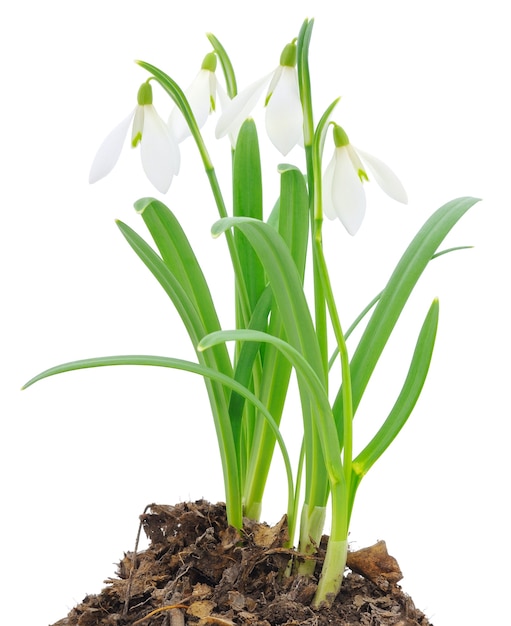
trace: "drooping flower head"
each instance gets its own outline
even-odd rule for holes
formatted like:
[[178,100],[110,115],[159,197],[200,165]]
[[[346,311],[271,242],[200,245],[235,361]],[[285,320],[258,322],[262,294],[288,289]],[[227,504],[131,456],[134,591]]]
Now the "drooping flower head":
[[374,156],[355,148],[350,142],[344,129],[335,123],[333,133],[335,147],[334,154],[324,173],[323,184],[323,212],[330,219],[340,219],[348,232],[353,236],[358,231],[365,215],[366,199],[363,183],[370,181],[366,170],[365,163],[379,186],[388,196],[401,203],[407,204],[407,194],[400,181],[388,166]]
[[299,90],[296,64],[297,56],[296,42],[292,42],[285,47],[282,53],[279,66],[274,73],[271,80],[265,102],[266,110],[265,121],[267,133],[275,147],[285,156],[296,145],[301,142],[303,135],[303,113]]
[[162,193],[166,193],[170,186],[173,176],[179,172],[180,160],[180,155],[178,146],[168,127],[158,114],[153,105],[152,88],[149,82],[144,82],[139,90],[137,97],[137,106],[106,138],[101,145],[92,164],[89,176],[89,182],[94,183],[109,174],[116,164],[120,156],[131,121],[132,123],[131,143],[132,149],[140,145],[142,166],[150,182]]
[[272,72],[252,84],[232,99],[225,107],[216,127],[216,137],[220,138],[228,134],[233,138],[233,148],[242,124],[250,115],[263,93],[265,86],[269,84],[265,100],[266,114],[266,128],[270,139],[277,149],[285,156],[296,145],[301,142],[303,134],[303,114],[300,98],[296,65],[296,42],[292,42],[285,47],[281,55],[279,66]]
[[[200,128],[204,125],[207,120],[210,113],[216,110],[217,79],[216,76],[217,57],[215,53],[211,52],[206,55],[202,64],[201,69],[193,81],[185,92],[185,95],[190,105],[198,126]],[[177,105],[170,114],[168,124],[173,135],[179,143],[190,135],[190,129]]]

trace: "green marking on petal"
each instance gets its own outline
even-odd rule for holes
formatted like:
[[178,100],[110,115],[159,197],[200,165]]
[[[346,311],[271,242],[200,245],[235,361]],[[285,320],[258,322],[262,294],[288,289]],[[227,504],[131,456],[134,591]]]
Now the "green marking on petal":
[[369,179],[367,173],[362,169],[358,169],[358,172],[357,172],[359,179],[360,177],[361,182],[365,182],[363,181],[369,182]]
[[141,140],[142,138],[142,134],[143,133],[139,132],[134,136],[132,138],[131,144],[133,148],[137,147],[138,144]]

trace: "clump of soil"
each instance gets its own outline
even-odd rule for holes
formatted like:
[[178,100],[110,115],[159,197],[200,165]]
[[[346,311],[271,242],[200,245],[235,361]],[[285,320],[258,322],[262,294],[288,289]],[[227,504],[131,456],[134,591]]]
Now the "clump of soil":
[[[127,552],[118,567],[117,577],[106,580],[107,586],[97,595],[89,595],[55,626],[199,626],[212,624],[222,626],[352,626],[431,626],[429,622],[397,584],[402,576],[396,561],[388,555],[384,543],[349,554],[348,565],[351,570],[345,577],[341,591],[331,607],[314,610],[309,606],[316,590],[317,580],[291,575],[287,572],[290,561],[302,558],[297,552],[284,548],[287,537],[285,518],[274,527],[246,520],[242,533],[227,525],[224,505],[200,501],[174,506],[151,505],[140,519],[150,542],[149,548],[141,553]],[[319,575],[326,544],[325,538],[314,557],[317,561],[315,576]]]

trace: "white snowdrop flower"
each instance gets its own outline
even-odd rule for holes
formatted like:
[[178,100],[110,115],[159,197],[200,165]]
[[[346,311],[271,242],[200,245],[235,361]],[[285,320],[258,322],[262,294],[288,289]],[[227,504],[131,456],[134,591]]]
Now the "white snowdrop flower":
[[140,144],[142,165],[145,173],[152,184],[162,193],[166,193],[170,186],[173,176],[179,172],[180,162],[180,155],[178,145],[167,125],[157,113],[152,103],[152,88],[147,81],[140,88],[138,94],[138,103],[134,110],[108,135],[101,145],[92,164],[89,177],[89,182],[94,183],[109,174],[117,163],[131,123],[132,127],[131,144],[134,149]]
[[345,227],[349,234],[355,235],[359,228],[365,215],[366,199],[363,183],[369,181],[364,162],[380,187],[388,196],[401,203],[407,204],[407,194],[401,182],[387,165],[375,157],[354,147],[350,142],[344,130],[339,125],[334,125],[334,138],[335,148],[333,156],[325,171],[323,179],[323,210],[328,219],[339,219]]
[[287,44],[282,53],[279,66],[274,71],[255,82],[241,92],[226,105],[216,127],[216,135],[218,139],[228,134],[234,140],[233,148],[242,124],[250,115],[260,98],[266,85],[269,85],[265,99],[266,113],[265,123],[269,138],[277,149],[285,156],[296,145],[302,143],[303,133],[303,114],[299,90],[296,66],[296,43]]
[[[217,62],[217,58],[215,53],[209,53],[204,59],[201,69],[191,84],[185,92],[185,95],[189,103],[199,128],[203,126],[207,120],[210,113],[216,109],[217,78],[215,73]],[[178,107],[176,106],[171,113],[169,119],[169,127],[173,135],[179,143],[190,135],[190,129],[184,117]]]

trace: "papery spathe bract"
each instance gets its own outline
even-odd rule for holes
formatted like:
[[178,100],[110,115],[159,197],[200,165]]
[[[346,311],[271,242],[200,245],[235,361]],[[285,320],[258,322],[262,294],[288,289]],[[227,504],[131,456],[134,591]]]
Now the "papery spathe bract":
[[285,156],[293,147],[301,142],[303,134],[303,115],[298,84],[296,65],[296,43],[286,45],[281,57],[280,64],[274,71],[255,82],[241,92],[227,104],[217,124],[216,133],[218,139],[228,134],[234,139],[233,148],[242,124],[250,115],[263,93],[265,86],[269,84],[265,100],[266,112],[266,127],[269,138],[277,149]]
[[139,89],[137,106],[106,138],[101,145],[92,164],[89,176],[89,183],[95,183],[110,173],[118,161],[131,123],[132,127],[131,145],[134,149],[140,144],[142,165],[145,173],[156,189],[162,193],[166,193],[170,186],[173,176],[179,172],[180,162],[180,155],[177,143],[168,127],[156,111],[152,103],[152,87],[146,82]]
[[[216,109],[217,80],[215,72],[217,63],[217,58],[215,53],[209,53],[204,59],[201,69],[193,81],[185,92],[185,95],[189,103],[199,128],[203,126],[207,120],[210,113]],[[189,127],[183,115],[177,105],[170,114],[168,124],[172,134],[179,143],[191,134]]]
[[369,180],[364,162],[380,187],[388,196],[401,203],[407,204],[407,194],[400,181],[388,166],[375,157],[363,151],[357,149],[351,144],[344,130],[339,125],[334,125],[334,136],[335,148],[333,156],[325,171],[323,181],[323,212],[330,219],[340,219],[349,234],[355,235],[361,225],[365,214],[366,204],[366,198],[363,183]]

